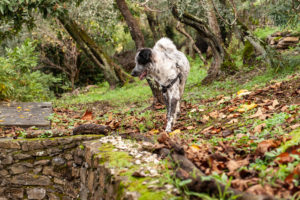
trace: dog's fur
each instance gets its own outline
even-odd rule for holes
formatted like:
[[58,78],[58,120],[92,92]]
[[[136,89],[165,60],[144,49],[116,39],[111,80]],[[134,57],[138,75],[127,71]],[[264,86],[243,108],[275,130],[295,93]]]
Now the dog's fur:
[[132,76],[139,76],[141,80],[147,77],[152,77],[162,86],[168,86],[164,94],[165,101],[167,108],[167,125],[165,130],[168,132],[171,132],[172,128],[176,121],[177,114],[179,114],[180,110],[180,100],[183,94],[184,89],[188,74],[190,70],[190,66],[188,61],[186,57],[182,52],[178,51],[176,47],[170,39],[166,38],[163,38],[156,42],[154,48],[145,48],[138,50],[135,59],[136,65],[132,72]]

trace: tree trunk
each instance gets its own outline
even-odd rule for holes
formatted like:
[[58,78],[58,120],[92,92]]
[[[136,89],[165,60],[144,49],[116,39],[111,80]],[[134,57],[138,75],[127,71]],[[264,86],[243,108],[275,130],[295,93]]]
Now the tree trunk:
[[[115,87],[125,85],[123,84],[129,80],[127,79],[132,79],[131,77],[122,70],[119,72],[119,68],[115,66],[113,62],[99,47],[88,35],[84,30],[79,27],[75,21],[71,19],[66,15],[58,17],[59,20],[70,35],[78,45],[80,49],[84,51],[86,55],[90,58],[93,63],[101,69],[104,75],[105,80],[109,83],[111,89],[114,89]],[[118,71],[118,73],[115,72]]]
[[[144,37],[141,31],[137,21],[135,20],[128,7],[125,1],[126,0],[116,0],[117,5],[127,24],[129,28],[131,35],[131,36],[135,43],[137,49],[145,47]],[[154,83],[155,81],[147,78],[147,81],[152,91],[152,93],[154,97],[155,98],[153,103],[154,103],[158,102],[162,104],[164,103],[163,99],[164,99],[161,91],[160,90],[159,85],[158,83]]]
[[147,18],[148,23],[152,33],[154,41],[155,41],[159,40],[162,36],[159,23],[157,19],[157,16],[155,12],[149,11],[145,11]]
[[172,5],[172,12],[173,16],[181,22],[194,28],[207,44],[211,47],[213,55],[214,58],[208,71],[208,75],[202,80],[202,84],[209,84],[217,78],[221,73],[221,66],[225,58],[225,52],[222,45],[219,40],[217,36],[215,35],[206,22],[188,13],[184,13],[180,15],[176,5]]
[[210,29],[211,29],[217,38],[219,42],[220,43],[222,44],[223,43],[222,40],[221,32],[217,18],[215,12],[213,3],[212,1],[214,0],[206,0],[206,3],[208,8],[207,12],[208,16],[208,20]]
[[116,0],[117,5],[128,26],[130,31],[131,36],[135,43],[135,45],[137,49],[141,48],[145,46],[144,37],[139,27],[138,23],[134,18],[129,9],[125,1],[126,0]]

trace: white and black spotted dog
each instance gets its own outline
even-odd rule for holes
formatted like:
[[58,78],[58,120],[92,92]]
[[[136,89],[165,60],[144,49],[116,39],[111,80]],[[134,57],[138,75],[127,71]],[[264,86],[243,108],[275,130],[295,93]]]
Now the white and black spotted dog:
[[138,76],[141,80],[147,77],[151,77],[155,79],[160,85],[164,96],[167,109],[167,125],[165,131],[167,132],[171,132],[172,128],[176,121],[177,114],[179,114],[180,110],[180,101],[183,94],[186,81],[190,70],[190,66],[187,58],[182,52],[178,51],[176,47],[170,39],[166,38],[163,38],[156,42],[154,48],[145,48],[138,50],[135,59],[136,65],[131,74],[133,76]]

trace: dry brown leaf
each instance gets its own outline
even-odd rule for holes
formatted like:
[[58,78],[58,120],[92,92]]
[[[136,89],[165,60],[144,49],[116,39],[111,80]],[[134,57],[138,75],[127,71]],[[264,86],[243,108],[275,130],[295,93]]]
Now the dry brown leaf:
[[279,106],[279,103],[277,99],[275,99],[272,104],[272,106],[275,108],[278,104]]
[[81,116],[81,120],[87,120],[88,121],[93,120],[93,115],[92,111],[88,110],[86,110],[86,111],[82,117]]
[[289,127],[293,130],[299,127],[300,127],[300,124],[296,124]]
[[260,108],[258,108],[257,112],[254,114],[248,117],[248,118],[252,119],[253,118],[259,117],[259,116],[263,115],[262,109]]
[[233,119],[228,122],[226,123],[229,124],[233,124],[238,122],[238,119]]
[[195,128],[194,126],[189,126],[185,129],[190,130],[191,130]]
[[247,192],[256,194],[257,195],[268,195],[272,196],[274,195],[274,191],[273,190],[269,185],[265,184],[263,185],[265,186],[263,186],[259,184],[252,186],[246,190]]
[[206,115],[203,115],[201,121],[203,123],[207,123],[205,122],[209,121],[209,119],[210,117]]
[[270,140],[266,140],[259,143],[257,147],[256,152],[260,154],[264,154],[272,148],[274,148],[278,147],[278,144],[272,139],[268,139]]
[[230,173],[232,173],[236,171],[238,169],[249,164],[249,160],[247,157],[246,159],[235,161],[237,160],[231,160],[226,163],[227,168],[228,168]]
[[218,111],[215,111],[208,114],[208,115],[213,118],[215,119],[218,118],[219,114]]
[[255,133],[260,133],[265,126],[266,128],[266,123],[262,123],[264,124],[261,124],[255,127],[254,130]]
[[294,160],[293,156],[292,158],[288,152],[283,152],[285,153],[281,153],[279,156],[278,154],[277,158],[279,160],[275,161],[282,164],[286,164],[293,161]]
[[206,128],[201,131],[201,133],[207,133],[211,128],[212,130],[213,126],[210,126]]
[[227,119],[235,118],[240,116],[242,114],[238,113],[232,113],[234,114],[229,114],[227,117]]

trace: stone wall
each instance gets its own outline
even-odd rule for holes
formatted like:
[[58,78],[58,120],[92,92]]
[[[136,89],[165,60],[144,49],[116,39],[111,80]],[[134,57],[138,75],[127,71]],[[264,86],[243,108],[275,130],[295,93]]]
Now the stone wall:
[[11,199],[50,199],[54,200],[59,199],[77,199],[80,189],[80,171],[84,160],[82,148],[80,149],[82,142],[98,138],[101,136],[75,136],[73,137],[69,137],[49,139],[8,140],[0,140],[0,200]]
[[[113,146],[108,144],[104,145],[99,139],[102,136],[90,135],[84,136],[76,136],[59,138],[43,139],[5,140],[0,140],[0,200],[33,199],[66,200],[77,199],[96,199],[94,200],[104,199],[110,200],[117,199],[137,199],[142,195],[144,200],[145,195],[150,195],[149,200],[153,197],[159,197],[155,199],[168,199],[167,196],[172,196],[169,184],[167,193],[161,189],[151,192],[148,187],[156,188],[153,185],[147,186],[147,182],[151,181],[157,177],[148,177],[136,179],[131,176],[137,165],[130,164],[128,160],[133,161],[131,157],[127,153],[121,152],[117,153]],[[137,190],[135,187],[137,183],[141,183]],[[119,157],[113,159],[114,154]],[[127,175],[118,175],[123,173]],[[115,172],[119,170],[118,174]]]

